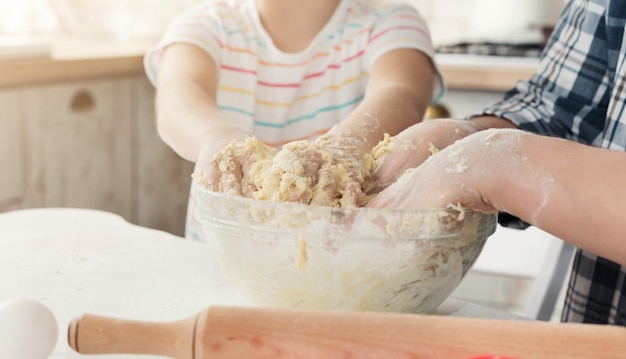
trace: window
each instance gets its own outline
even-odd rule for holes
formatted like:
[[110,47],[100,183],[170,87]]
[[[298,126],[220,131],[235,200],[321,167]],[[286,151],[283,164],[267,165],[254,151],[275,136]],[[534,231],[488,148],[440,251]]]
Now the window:
[[31,35],[44,35],[49,34],[57,28],[57,18],[48,0],[0,0],[0,35],[20,36]]

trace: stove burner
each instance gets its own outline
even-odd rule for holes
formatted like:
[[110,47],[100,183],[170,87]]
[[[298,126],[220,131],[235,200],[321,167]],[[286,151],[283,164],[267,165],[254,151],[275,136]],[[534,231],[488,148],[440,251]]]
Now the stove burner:
[[457,44],[440,46],[436,50],[437,53],[446,54],[466,54],[473,55],[496,56],[523,57],[539,57],[543,47],[540,43],[517,43],[513,44],[482,42],[484,43],[463,42]]

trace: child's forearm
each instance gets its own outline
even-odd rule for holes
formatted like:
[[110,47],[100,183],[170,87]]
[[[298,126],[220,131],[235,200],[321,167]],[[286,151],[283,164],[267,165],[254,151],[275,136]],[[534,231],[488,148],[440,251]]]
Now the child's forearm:
[[337,128],[343,134],[349,134],[359,138],[367,148],[372,148],[383,138],[385,133],[395,135],[410,126],[422,120],[428,103],[427,95],[423,100],[415,97],[413,92],[401,86],[388,85],[377,89],[368,94],[364,100]]
[[235,137],[244,135],[243,131],[238,128],[226,119],[216,105],[217,67],[212,57],[202,50],[192,45],[179,43],[168,46],[164,51],[158,73],[158,81],[156,105],[157,109],[157,128],[162,139],[176,152],[184,158],[193,162],[197,162],[201,152],[209,146],[211,151],[216,151],[228,143]]
[[233,139],[237,137],[244,137],[246,133],[226,119],[216,106],[211,96],[202,88],[193,84],[184,83],[160,87],[157,94],[157,127],[160,136],[170,147],[182,157],[195,163],[201,150],[206,144],[214,144],[216,149],[226,145]]
[[338,129],[341,134],[355,136],[363,141],[366,148],[372,148],[382,139],[385,133],[395,135],[410,126],[422,120],[427,107],[432,100],[434,85],[437,76],[436,71],[429,57],[422,52],[410,49],[400,49],[386,53],[376,60],[371,69],[364,99],[347,118],[343,120]]

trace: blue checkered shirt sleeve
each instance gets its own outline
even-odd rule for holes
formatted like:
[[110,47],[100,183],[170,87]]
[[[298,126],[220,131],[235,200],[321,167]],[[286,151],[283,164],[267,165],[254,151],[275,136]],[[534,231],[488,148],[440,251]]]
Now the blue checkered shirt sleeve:
[[[521,81],[498,103],[484,110],[482,114],[493,115],[508,119],[525,131],[561,137],[603,148],[624,151],[626,146],[626,39],[625,35],[626,15],[626,1],[610,0],[572,0],[567,5],[541,57],[537,73],[527,81]],[[626,325],[626,272],[623,266],[579,249],[574,259],[562,315],[564,321]]]

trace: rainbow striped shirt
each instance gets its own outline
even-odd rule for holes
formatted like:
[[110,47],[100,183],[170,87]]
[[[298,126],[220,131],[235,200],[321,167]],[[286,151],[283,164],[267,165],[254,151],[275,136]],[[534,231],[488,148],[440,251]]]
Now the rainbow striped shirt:
[[[365,0],[342,0],[329,21],[306,50],[299,53],[284,53],[277,49],[261,24],[254,0],[236,1],[215,0],[203,2],[177,17],[168,28],[158,45],[146,54],[145,61],[146,73],[155,87],[158,81],[157,72],[163,48],[171,44],[181,42],[195,45],[207,52],[214,60],[219,69],[217,104],[224,114],[242,128],[271,146],[277,147],[294,140],[313,138],[325,132],[346,117],[363,98],[368,78],[368,71],[376,59],[385,53],[398,48],[416,49],[433,58],[434,51],[426,24],[416,9],[408,5],[399,4],[374,7]],[[435,97],[439,96],[443,89],[438,78]]]

